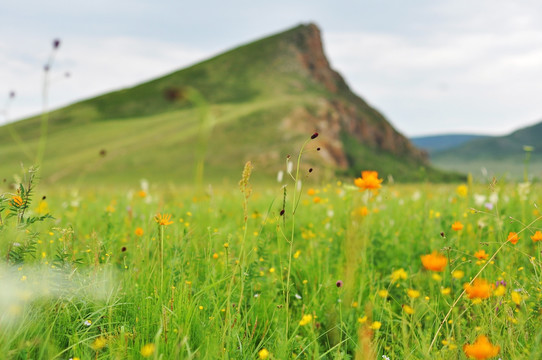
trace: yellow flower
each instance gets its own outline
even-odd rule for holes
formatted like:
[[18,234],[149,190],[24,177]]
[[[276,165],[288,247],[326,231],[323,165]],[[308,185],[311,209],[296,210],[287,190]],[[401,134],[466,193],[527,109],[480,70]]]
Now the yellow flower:
[[443,271],[446,266],[447,262],[447,258],[443,255],[437,252],[438,251],[434,251],[430,254],[424,255],[421,256],[422,265],[427,269],[432,271],[436,271],[438,272]]
[[316,194],[316,192],[313,188],[309,188],[311,189],[308,189],[307,194],[310,196],[312,196]]
[[522,300],[522,296],[517,291],[513,291],[511,294],[512,301],[517,305],[521,305],[520,304]]
[[403,305],[402,307],[404,312],[410,315],[414,314],[415,312],[415,310],[411,307],[408,305]]
[[259,359],[263,360],[268,358],[269,354],[269,351],[266,349],[264,348],[258,352]]
[[454,270],[452,273],[452,277],[456,279],[460,279],[464,277],[464,271],[460,270]]
[[167,226],[174,223],[171,220],[171,215],[169,214],[165,214],[163,215],[159,213],[155,217],[155,221],[161,226]]
[[103,348],[107,345],[107,340],[105,337],[101,336],[97,338],[96,338],[91,345],[91,348],[96,351],[97,351]]
[[356,178],[354,182],[355,185],[360,188],[360,191],[367,190],[367,189],[374,190],[381,188],[381,184],[384,179],[378,179],[378,172],[374,171],[361,171],[362,178]]
[[466,197],[468,193],[468,189],[467,185],[461,184],[463,185],[459,185],[456,189],[456,193],[461,197]]
[[388,295],[389,294],[387,290],[383,289],[378,291],[378,295],[383,298],[386,298]]
[[481,299],[485,299],[490,297],[492,291],[492,287],[487,280],[476,278],[471,285],[468,283],[463,286],[465,290],[468,295],[469,299],[474,299],[478,298]]
[[321,198],[317,196],[316,195],[313,199],[314,204],[315,203],[319,203],[321,202]]
[[135,229],[135,235],[140,236],[142,236],[144,234],[144,230],[141,228],[139,227]]
[[540,231],[536,231],[534,235],[532,237],[531,235],[531,239],[535,242],[540,241],[542,241],[542,232]]
[[302,319],[300,320],[299,325],[302,326],[309,324],[312,320],[313,318],[311,314],[305,314],[307,315],[303,315]]
[[505,286],[501,285],[499,285],[494,292],[494,295],[497,296],[504,296],[506,292],[506,290]]
[[451,288],[448,287],[446,288],[441,289],[441,294],[444,295],[449,295],[451,292]]
[[368,318],[366,317],[368,316],[362,316],[364,317],[359,317],[358,319],[358,323],[362,324],[366,322]]
[[146,191],[142,190],[141,189],[138,193],[138,196],[142,198],[146,197],[147,195]]
[[153,355],[156,349],[155,344],[151,343],[144,345],[141,350],[141,355],[144,357],[149,357]]
[[394,271],[393,271],[391,275],[391,281],[394,282],[395,282],[402,279],[405,280],[407,279],[408,275],[406,271],[402,268],[399,269]]
[[302,251],[298,250],[293,254],[293,258],[295,259],[299,258],[299,257],[301,253],[301,252]]
[[419,291],[412,289],[408,289],[407,291],[407,295],[411,298],[417,298],[421,295]]
[[455,221],[452,225],[452,227],[451,225],[452,230],[456,231],[460,231],[461,230],[465,227],[464,226],[461,222],[457,221]]
[[380,329],[382,325],[381,322],[377,321],[374,321],[370,326],[371,329],[376,330]]
[[472,358],[479,360],[487,359],[493,357],[497,356],[500,350],[500,346],[495,346],[490,343],[488,338],[484,335],[480,335],[473,344],[466,344],[462,347],[467,357]]

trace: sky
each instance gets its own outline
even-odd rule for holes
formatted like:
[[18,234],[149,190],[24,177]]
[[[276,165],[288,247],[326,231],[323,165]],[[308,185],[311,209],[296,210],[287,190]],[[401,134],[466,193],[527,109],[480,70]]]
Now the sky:
[[353,90],[381,112],[403,135],[414,136],[453,133],[469,133],[499,135],[542,121],[542,2],[530,0],[517,1],[499,0],[370,0],[283,0],[265,1],[231,0],[227,1],[207,0],[92,0],[21,0],[0,2],[0,124],[39,113],[42,109],[43,67],[50,57],[53,39],[62,41],[51,66],[47,108],[56,108],[110,91],[132,86],[190,65],[242,44],[304,23],[315,22],[321,30],[326,54],[333,68],[341,73]]

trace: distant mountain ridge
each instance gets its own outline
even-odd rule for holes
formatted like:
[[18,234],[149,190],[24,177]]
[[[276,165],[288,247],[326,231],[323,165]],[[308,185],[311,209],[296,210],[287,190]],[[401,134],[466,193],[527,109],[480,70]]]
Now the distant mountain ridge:
[[[408,139],[394,129],[381,114],[352,92],[340,74],[332,69],[324,53],[319,28],[313,24],[306,24],[236,48],[202,62],[137,86],[88,99],[54,111],[50,114],[49,137],[42,177],[46,181],[129,181],[142,177],[159,180],[170,179],[179,182],[191,181],[202,163],[205,167],[205,174],[208,179],[225,178],[236,179],[245,160],[252,160],[266,177],[284,167],[284,157],[300,148],[303,141],[315,131],[320,133],[318,140],[320,151],[307,151],[306,167],[319,165],[321,176],[334,173],[355,175],[364,169],[375,169],[385,176],[389,174],[398,180],[457,179],[457,175],[448,174],[432,169],[428,162],[426,153],[412,145]],[[13,142],[5,126],[0,128],[0,157],[7,160],[0,164],[0,174],[5,177],[17,170],[24,152]],[[10,124],[25,140],[28,152],[35,151],[40,133],[39,116]]]
[[439,151],[431,152],[431,160],[437,166],[443,169],[467,172],[478,174],[482,172],[499,176],[506,175],[512,178],[520,178],[524,176],[525,163],[527,155],[526,150],[528,150],[528,157],[531,176],[542,178],[542,147],[539,143],[542,138],[542,121],[533,125],[522,128],[504,136],[484,137],[471,139],[456,146]]
[[435,135],[412,137],[410,139],[413,144],[417,147],[421,149],[426,150],[430,154],[441,151],[457,147],[471,140],[490,137],[486,135],[472,134],[438,134],[440,135]]

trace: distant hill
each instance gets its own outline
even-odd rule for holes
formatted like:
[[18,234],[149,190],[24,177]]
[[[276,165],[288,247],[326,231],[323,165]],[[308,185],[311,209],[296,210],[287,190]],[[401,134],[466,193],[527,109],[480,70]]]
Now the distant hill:
[[481,135],[469,134],[443,134],[441,135],[424,136],[414,137],[410,138],[411,142],[417,147],[421,149],[426,150],[430,154],[459,146],[471,140],[483,138],[488,136]]
[[525,162],[526,156],[525,146],[531,146],[533,151],[529,151],[529,175],[533,177],[542,178],[542,148],[539,144],[542,137],[542,122],[519,129],[505,136],[491,137],[473,139],[455,147],[432,153],[431,160],[437,166],[443,169],[470,172],[477,176],[485,174],[489,176],[504,176],[515,179],[520,179],[524,177]]
[[[311,166],[316,169],[311,176],[328,177],[338,174],[354,176],[364,169],[378,170],[385,178],[389,173],[398,181],[459,179],[457,175],[435,170],[429,165],[426,154],[393,128],[382,115],[350,90],[342,76],[332,69],[324,54],[319,30],[315,24],[307,24],[239,47],[197,64],[143,84],[82,101],[51,112],[47,146],[42,175],[44,182],[134,182],[143,177],[160,182],[190,183],[201,174],[209,181],[238,180],[245,161],[252,160],[256,167],[255,176],[274,179],[277,171],[284,168],[286,154],[296,154],[304,140],[316,130],[321,135],[308,147],[304,168]],[[17,172],[21,161],[31,164],[40,134],[39,116],[8,125],[25,139],[25,152],[13,141],[7,126],[0,127],[0,176],[6,178]]]

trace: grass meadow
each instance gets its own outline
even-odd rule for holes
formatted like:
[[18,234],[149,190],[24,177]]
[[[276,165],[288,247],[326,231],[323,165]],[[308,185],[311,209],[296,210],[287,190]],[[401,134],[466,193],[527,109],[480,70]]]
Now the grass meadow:
[[459,184],[450,185],[381,183],[374,177],[318,183],[295,168],[275,185],[251,183],[250,165],[239,171],[240,186],[200,189],[144,182],[123,188],[99,188],[41,187],[27,171],[16,191],[6,183],[2,184],[0,239],[2,262],[0,269],[0,354],[7,359],[450,359],[542,359],[542,262],[538,184],[525,183]]

